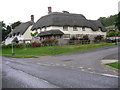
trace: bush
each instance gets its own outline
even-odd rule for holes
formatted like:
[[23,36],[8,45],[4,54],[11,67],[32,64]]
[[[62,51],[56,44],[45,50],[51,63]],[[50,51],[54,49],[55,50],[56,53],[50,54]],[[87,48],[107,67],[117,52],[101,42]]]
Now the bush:
[[103,36],[101,35],[96,35],[98,36],[94,37],[94,42],[100,43],[98,42],[104,41],[103,38]]
[[103,36],[101,35],[96,35],[98,36],[94,37],[94,40],[102,40],[103,38]]
[[84,35],[83,38],[79,39],[82,40],[90,40],[88,36],[89,35]]
[[69,39],[72,40],[77,40],[79,39],[74,36],[73,36]]
[[42,41],[42,44],[45,46],[53,46],[58,45],[58,40],[54,39],[46,39]]
[[40,43],[33,42],[32,45],[32,47],[41,47],[43,45]]
[[[31,44],[29,43],[25,44],[15,43],[13,44],[13,48],[20,48],[27,47],[31,47]],[[2,48],[12,48],[12,44],[7,44],[9,45],[1,45]]]

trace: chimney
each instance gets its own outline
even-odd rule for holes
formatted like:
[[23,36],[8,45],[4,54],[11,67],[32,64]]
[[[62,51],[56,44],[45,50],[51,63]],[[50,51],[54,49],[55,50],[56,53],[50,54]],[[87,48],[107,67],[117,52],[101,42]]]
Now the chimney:
[[31,15],[31,21],[34,22],[34,15]]
[[52,7],[48,7],[48,14],[52,12]]

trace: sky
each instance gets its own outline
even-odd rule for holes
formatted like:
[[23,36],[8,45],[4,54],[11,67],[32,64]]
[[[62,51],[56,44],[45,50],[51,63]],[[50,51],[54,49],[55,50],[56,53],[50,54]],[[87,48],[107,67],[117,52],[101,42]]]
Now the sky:
[[83,14],[87,19],[96,20],[100,17],[107,17],[111,15],[117,14],[118,12],[118,3],[120,0],[1,0],[0,3],[0,12],[1,10],[0,17],[0,21],[4,21],[7,25],[10,24],[11,24],[17,21],[25,22],[30,21],[30,15],[34,15],[35,21],[36,22],[40,17],[48,14],[48,9],[47,9],[50,5],[52,8],[52,12],[58,12],[67,11],[71,13]]

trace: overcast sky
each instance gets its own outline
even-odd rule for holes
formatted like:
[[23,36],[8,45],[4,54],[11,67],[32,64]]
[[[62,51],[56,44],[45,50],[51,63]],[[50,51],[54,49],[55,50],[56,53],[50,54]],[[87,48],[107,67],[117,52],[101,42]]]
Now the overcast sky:
[[0,17],[0,21],[4,21],[7,24],[9,24],[17,21],[26,22],[30,20],[30,15],[34,14],[35,20],[36,21],[42,16],[46,15],[48,12],[47,7],[51,6],[53,12],[59,12],[64,11],[62,10],[69,11],[71,13],[75,13],[82,14],[88,19],[96,20],[97,19],[100,17],[107,17],[111,15],[117,14],[118,12],[118,3],[120,0],[1,0],[0,3],[0,12],[1,10]]

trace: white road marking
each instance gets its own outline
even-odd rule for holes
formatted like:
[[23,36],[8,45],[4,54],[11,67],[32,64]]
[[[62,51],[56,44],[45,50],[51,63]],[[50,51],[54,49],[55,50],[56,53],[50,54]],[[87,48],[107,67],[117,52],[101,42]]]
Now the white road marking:
[[64,63],[63,66],[66,66]]
[[41,63],[36,63],[39,64],[43,64]]
[[82,69],[84,67],[77,67]]
[[108,74],[100,74],[102,75],[112,77],[119,77],[119,76]]
[[81,69],[81,71],[86,71],[83,69]]
[[88,68],[88,70],[91,70],[91,68]]
[[60,66],[60,64],[55,64],[56,66]]
[[[114,77],[118,78],[120,76],[108,74],[93,72],[95,71],[90,72],[85,70],[85,69],[82,68],[84,67],[77,67],[81,69],[81,71],[89,72],[90,73],[97,74],[110,77]],[[60,66],[60,64],[56,64],[50,63],[52,64],[48,64],[36,63],[39,64],[47,66]],[[70,66],[72,68],[76,68],[74,66]],[[64,64],[63,64],[62,66],[68,66]],[[91,68],[87,68],[90,70],[91,70]]]

